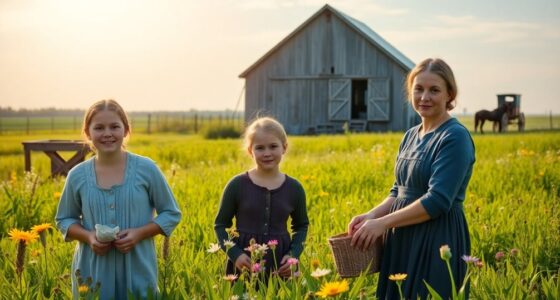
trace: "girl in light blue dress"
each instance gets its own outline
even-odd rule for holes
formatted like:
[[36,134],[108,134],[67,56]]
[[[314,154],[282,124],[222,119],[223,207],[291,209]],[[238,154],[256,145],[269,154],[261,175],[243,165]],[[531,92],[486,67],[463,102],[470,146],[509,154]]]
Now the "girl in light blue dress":
[[[136,298],[146,298],[150,294],[157,294],[157,262],[153,236],[159,234],[170,235],[181,219],[181,214],[173,194],[161,171],[151,159],[128,152],[123,147],[123,142],[130,133],[129,121],[122,107],[115,100],[102,100],[93,104],[86,112],[82,130],[96,155],[73,168],[68,174],[58,207],[56,218],[56,226],[63,234],[65,241],[78,240],[72,263],[72,287],[74,300],[78,298],[79,291],[94,290],[98,286],[101,299],[127,299],[130,292]],[[96,232],[95,225],[104,225],[119,232],[115,235],[103,236],[101,232]]]

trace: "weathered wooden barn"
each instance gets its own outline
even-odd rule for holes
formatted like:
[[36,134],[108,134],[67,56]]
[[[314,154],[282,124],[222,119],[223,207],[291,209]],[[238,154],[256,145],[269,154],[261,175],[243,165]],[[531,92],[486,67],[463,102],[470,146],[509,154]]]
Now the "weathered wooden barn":
[[249,121],[259,115],[271,115],[283,123],[288,133],[297,134],[332,132],[340,132],[345,124],[352,130],[361,131],[404,131],[419,121],[407,100],[403,86],[407,73],[414,67],[414,63],[363,23],[326,4],[317,12],[242,73],[238,76],[246,79],[245,104],[245,120]]

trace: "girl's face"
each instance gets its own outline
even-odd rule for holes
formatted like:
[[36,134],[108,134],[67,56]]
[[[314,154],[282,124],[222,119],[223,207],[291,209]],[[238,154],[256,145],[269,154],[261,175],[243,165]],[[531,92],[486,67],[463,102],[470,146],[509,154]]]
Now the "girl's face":
[[447,103],[451,100],[446,83],[439,75],[427,71],[419,73],[414,79],[413,84],[413,106],[415,111],[424,119],[438,120],[444,115],[448,113],[447,108]]
[[260,130],[256,130],[252,143],[249,149],[249,151],[258,169],[264,171],[277,171],[282,158],[286,150],[287,145],[282,143],[282,142],[276,135]]
[[125,131],[125,127],[121,119],[116,112],[108,110],[104,110],[96,113],[92,118],[87,131],[88,137],[96,149],[99,154],[108,154],[122,151],[123,141],[127,134]]

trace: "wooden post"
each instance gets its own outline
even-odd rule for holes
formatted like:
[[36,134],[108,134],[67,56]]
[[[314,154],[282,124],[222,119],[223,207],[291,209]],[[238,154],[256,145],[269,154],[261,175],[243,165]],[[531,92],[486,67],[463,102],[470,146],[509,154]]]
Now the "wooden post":
[[199,114],[195,113],[194,118],[194,133],[197,134],[198,132],[198,115]]
[[30,118],[28,115],[26,118],[26,134],[29,135],[30,133]]
[[550,128],[552,131],[553,127],[553,123],[552,110],[550,110],[549,118]]
[[51,133],[55,132],[54,131],[54,116],[51,116]]
[[151,113],[148,114],[147,125],[147,134],[151,134]]

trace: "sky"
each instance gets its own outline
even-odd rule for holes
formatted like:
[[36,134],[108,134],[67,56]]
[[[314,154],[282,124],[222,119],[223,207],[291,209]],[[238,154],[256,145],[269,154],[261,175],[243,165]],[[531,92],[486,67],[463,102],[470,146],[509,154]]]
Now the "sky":
[[84,109],[99,99],[115,98],[127,111],[208,110],[243,109],[243,80],[239,75],[327,3],[348,15],[363,22],[416,63],[428,57],[441,57],[450,64],[455,73],[459,88],[458,105],[454,113],[473,113],[481,108],[492,109],[497,107],[496,93],[522,93],[521,111],[529,114],[560,113],[560,97],[557,88],[560,77],[560,0],[478,0],[462,1],[440,0],[382,0],[378,1],[356,0],[325,1],[307,0],[132,0],[128,1],[110,0],[85,1],[81,0],[0,0],[0,106],[16,108],[52,108]]

